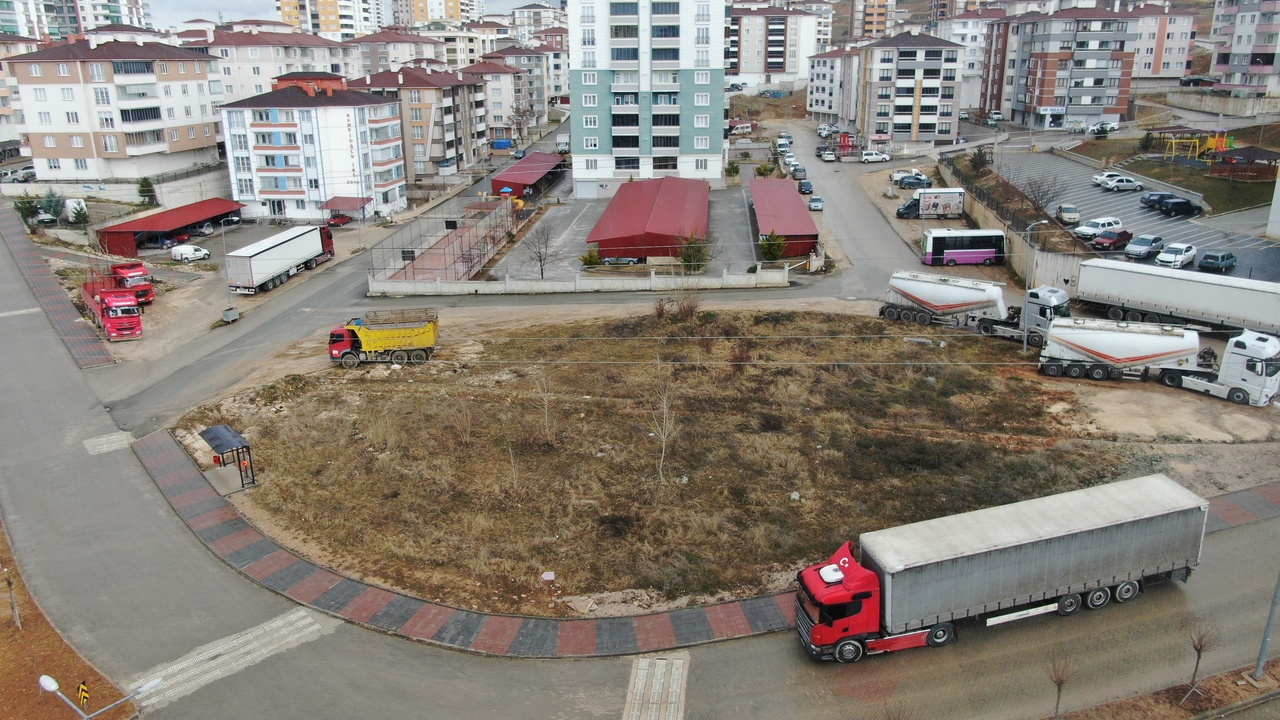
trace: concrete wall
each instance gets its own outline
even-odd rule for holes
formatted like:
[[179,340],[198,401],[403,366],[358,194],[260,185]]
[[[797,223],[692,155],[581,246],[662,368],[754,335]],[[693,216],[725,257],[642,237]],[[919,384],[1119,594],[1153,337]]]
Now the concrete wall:
[[[126,203],[141,203],[136,181],[103,183],[97,182],[50,182],[36,181],[29,183],[0,183],[0,192],[6,197],[20,197],[26,192],[33,196],[43,196],[51,189],[67,198],[93,198]],[[173,208],[210,198],[230,196],[229,176],[226,168],[155,185],[158,203],[165,208]]]
[[1280,113],[1280,98],[1273,97],[1251,98],[1223,97],[1200,91],[1168,92],[1165,97],[1165,103],[1172,106],[1201,112],[1238,117],[1248,117],[1266,114]]
[[656,269],[650,269],[649,276],[593,277],[579,274],[570,280],[515,280],[508,277],[500,281],[444,281],[440,280],[398,281],[370,278],[368,294],[372,296],[393,296],[402,295],[425,296],[534,294],[609,292],[640,292],[645,291],[676,292],[684,290],[697,290],[783,288],[788,287],[789,272],[785,269],[759,269],[754,273],[730,274],[726,268],[719,276],[678,276],[658,275]]

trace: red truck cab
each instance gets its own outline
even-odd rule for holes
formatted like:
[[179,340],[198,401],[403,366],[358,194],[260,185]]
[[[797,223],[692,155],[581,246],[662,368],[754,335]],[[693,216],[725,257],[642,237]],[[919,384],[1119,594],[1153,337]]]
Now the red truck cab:
[[110,265],[110,273],[116,284],[117,288],[133,290],[138,304],[147,304],[153,302],[155,298],[152,279],[143,262],[129,262]]
[[142,335],[142,325],[139,306],[134,292],[126,289],[112,288],[106,283],[96,282],[88,282],[82,288],[84,301],[92,316],[94,323],[103,329],[109,341],[128,340],[139,339]]

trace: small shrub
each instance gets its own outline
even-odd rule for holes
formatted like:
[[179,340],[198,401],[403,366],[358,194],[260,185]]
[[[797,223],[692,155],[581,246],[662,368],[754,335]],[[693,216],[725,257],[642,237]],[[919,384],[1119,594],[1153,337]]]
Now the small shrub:
[[1156,144],[1156,140],[1152,133],[1148,130],[1138,142],[1138,149],[1143,153],[1148,153],[1152,151]]
[[579,259],[584,267],[594,267],[603,264],[595,246],[591,246],[586,254],[582,255]]
[[690,235],[681,248],[679,258],[685,269],[690,272],[702,272],[709,258],[709,251],[706,240]]
[[786,248],[785,240],[775,232],[771,232],[768,236],[760,240],[760,248],[762,260],[770,261],[776,261],[782,258]]
[[769,164],[762,164],[755,167],[755,176],[762,178],[767,178],[775,172],[776,166]]
[[740,167],[737,162],[731,161],[726,164],[724,170],[727,177],[737,177],[740,173]]
[[158,204],[157,196],[155,188],[151,180],[146,177],[141,177],[138,182],[138,193],[144,206],[154,206]]

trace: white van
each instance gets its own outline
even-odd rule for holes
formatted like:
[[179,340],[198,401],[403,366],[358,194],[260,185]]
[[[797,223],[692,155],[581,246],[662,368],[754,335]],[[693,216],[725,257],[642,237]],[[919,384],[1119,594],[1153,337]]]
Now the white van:
[[86,218],[88,213],[86,204],[83,199],[75,198],[67,198],[64,202],[64,216],[68,221],[72,221],[76,217],[78,213],[82,213]]
[[867,150],[863,150],[861,156],[861,163],[882,162],[889,162],[892,158],[888,155],[877,151]]
[[784,155],[790,151],[790,144],[788,140],[784,138],[779,138],[775,144],[777,151],[780,155]]

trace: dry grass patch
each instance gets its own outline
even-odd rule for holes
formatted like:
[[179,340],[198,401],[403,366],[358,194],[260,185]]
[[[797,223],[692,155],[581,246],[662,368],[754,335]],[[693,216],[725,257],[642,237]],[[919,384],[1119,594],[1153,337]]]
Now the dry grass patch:
[[384,366],[290,378],[214,407],[196,409],[180,423],[186,430],[225,421],[252,438],[261,485],[242,499],[345,572],[448,603],[505,612],[569,614],[567,607],[548,608],[541,573],[552,570],[565,596],[648,588],[669,598],[765,592],[768,578],[822,557],[860,532],[1104,482],[1114,476],[1119,458],[1077,447],[1059,448],[1057,439],[1071,433],[1047,408],[1055,401],[1028,379],[1034,369],[1015,346],[936,328],[909,328],[913,338],[946,339],[945,345],[903,341],[903,327],[865,318],[813,313],[698,312],[683,322],[670,314],[529,328],[495,339],[468,342],[466,359],[457,359],[447,344],[428,365],[392,370]]

